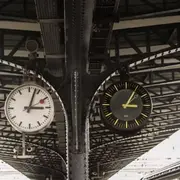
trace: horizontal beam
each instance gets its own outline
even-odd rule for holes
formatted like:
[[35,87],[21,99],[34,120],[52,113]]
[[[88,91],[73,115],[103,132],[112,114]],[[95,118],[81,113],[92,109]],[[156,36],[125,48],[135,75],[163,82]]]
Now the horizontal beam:
[[[132,55],[134,55],[138,53],[132,48],[122,48],[118,50],[120,51],[119,52],[121,56]],[[155,46],[151,46],[151,52],[155,52],[159,50],[165,49],[171,47],[168,45],[153,45]],[[115,57],[115,49],[110,49],[109,52],[109,56],[111,57]],[[146,53],[147,53],[146,47],[145,46],[143,47],[138,47],[140,51],[144,52],[143,53],[143,54]]]
[[159,95],[151,96],[153,99],[166,98],[173,97],[180,96],[180,93],[176,92],[178,93],[173,93],[163,94]]
[[166,112],[158,113],[151,114],[150,118],[151,117],[157,117],[167,115],[174,115],[175,113],[175,115],[180,113],[180,111],[170,111]]
[[[29,52],[25,50],[19,50],[12,56],[15,57],[27,57],[28,59]],[[38,58],[44,58],[45,57],[45,53],[43,51],[39,51],[37,52],[38,54]],[[11,51],[12,50],[6,49],[4,51],[4,55],[7,56],[8,56]]]
[[166,16],[171,14],[174,13],[179,13],[180,12],[180,8],[176,9],[172,9],[163,11],[159,11],[150,13],[143,14],[132,16],[128,17],[130,16],[121,18],[120,17],[120,21],[125,20],[139,19],[146,18],[161,16],[165,16],[166,14]]
[[180,84],[180,79],[178,80],[174,80],[159,82],[148,84],[142,86],[146,88],[158,87],[171,85],[175,85]]
[[179,106],[180,104],[179,100],[178,102],[169,103],[167,104],[155,105],[154,104],[153,109],[158,109],[167,108],[173,106]]
[[169,70],[178,69],[180,68],[180,63],[178,64],[168,65],[156,67],[150,68],[146,68],[133,71],[130,72],[130,74],[137,74],[141,73],[154,72],[165,71]]
[[180,15],[175,15],[177,16],[168,16],[164,17],[148,18],[143,19],[127,20],[121,21],[118,23],[114,23],[113,28],[113,30],[119,30],[135,28],[146,27],[160,25],[179,23],[180,21]]
[[0,29],[6,29],[13,30],[28,31],[32,31],[39,32],[40,30],[40,24],[37,22],[23,22],[13,21],[9,21],[1,20],[0,23]]

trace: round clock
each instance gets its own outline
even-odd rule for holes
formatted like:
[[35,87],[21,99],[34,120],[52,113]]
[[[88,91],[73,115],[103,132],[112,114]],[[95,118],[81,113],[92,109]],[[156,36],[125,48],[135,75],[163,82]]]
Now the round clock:
[[10,124],[18,131],[22,133],[32,133],[39,132],[43,130],[48,127],[53,120],[54,118],[54,105],[53,100],[51,96],[47,90],[40,86],[34,83],[28,83],[20,86],[11,91],[6,100],[5,103],[4,109],[6,117]]
[[146,124],[149,117],[151,113],[152,107],[152,102],[150,97],[147,91],[143,87],[136,83],[132,82],[119,82],[109,86],[106,90],[101,100],[101,111],[102,117],[106,125],[110,126],[110,128],[112,128],[117,131],[121,132],[122,131],[132,131],[137,130],[141,128]]

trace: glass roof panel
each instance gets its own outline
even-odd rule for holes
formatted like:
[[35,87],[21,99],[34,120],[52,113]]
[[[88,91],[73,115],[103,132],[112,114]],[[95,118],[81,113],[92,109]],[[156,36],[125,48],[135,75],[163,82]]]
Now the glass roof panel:
[[180,130],[179,130],[168,138],[153,148],[149,151],[138,158],[129,164],[109,179],[110,180],[117,180],[121,179],[126,180],[140,180],[144,175],[152,172],[155,170],[162,168],[175,162],[180,160],[180,145],[179,140],[180,134]]
[[0,160],[0,179],[5,180],[31,180],[25,176],[21,173],[6,163],[4,161]]

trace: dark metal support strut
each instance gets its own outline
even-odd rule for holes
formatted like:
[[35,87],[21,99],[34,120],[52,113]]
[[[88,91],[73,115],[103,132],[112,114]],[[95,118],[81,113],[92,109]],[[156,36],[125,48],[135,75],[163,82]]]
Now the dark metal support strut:
[[69,180],[88,180],[88,162],[86,154],[88,153],[88,144],[85,137],[85,120],[86,116],[85,109],[85,98],[83,92],[84,87],[83,83],[85,80],[84,78],[86,73],[85,69],[86,62],[88,59],[88,53],[90,37],[92,22],[92,15],[94,2],[91,0],[70,0],[65,2],[65,9],[66,25],[68,28],[66,32],[68,37],[68,41],[66,45],[67,53],[68,55],[67,60],[68,72],[67,70],[68,75],[71,80],[70,86],[68,90],[71,89],[69,92],[69,98],[67,106],[68,106],[69,114],[70,133],[69,138]]
[[3,58],[4,56],[4,32],[2,31],[0,31],[0,58]]

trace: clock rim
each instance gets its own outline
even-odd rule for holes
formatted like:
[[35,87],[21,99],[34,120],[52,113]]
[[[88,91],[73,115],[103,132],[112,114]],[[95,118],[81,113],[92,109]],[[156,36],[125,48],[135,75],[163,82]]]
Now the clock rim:
[[[45,88],[34,82],[26,82],[28,83],[24,83],[18,86],[11,91],[8,95],[5,101],[4,106],[4,110],[5,116],[8,121],[14,129],[21,133],[29,134],[40,133],[46,129],[51,124],[54,119],[55,113],[55,109],[54,102],[51,95],[50,94]],[[52,110],[52,114],[48,121],[48,123],[47,123],[43,126],[41,126],[41,128],[37,130],[29,131],[23,130],[14,124],[9,117],[7,111],[7,103],[11,95],[20,88],[24,87],[25,86],[35,86],[41,89],[43,89],[43,91],[45,91],[52,100],[52,106],[53,104]]]
[[101,118],[104,123],[109,129],[114,131],[119,134],[128,133],[126,132],[130,133],[137,132],[139,130],[140,130],[147,125],[148,121],[149,117],[150,118],[153,108],[153,104],[152,99],[148,91],[141,85],[135,82],[131,81],[120,81],[113,83],[108,86],[104,92],[106,92],[106,91],[108,88],[117,84],[128,82],[126,83],[132,83],[137,85],[141,87],[147,93],[150,100],[150,112],[147,117],[145,121],[146,122],[144,122],[139,126],[134,127],[136,128],[129,128],[125,129],[124,127],[124,129],[120,128],[116,128],[116,126],[114,126],[108,122],[107,118],[106,118],[104,113],[103,112],[102,108],[103,100],[104,96],[102,95],[100,98],[100,113],[102,118]]

